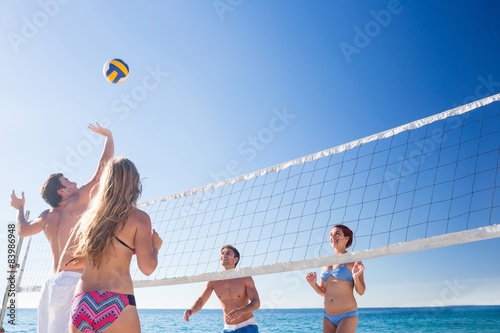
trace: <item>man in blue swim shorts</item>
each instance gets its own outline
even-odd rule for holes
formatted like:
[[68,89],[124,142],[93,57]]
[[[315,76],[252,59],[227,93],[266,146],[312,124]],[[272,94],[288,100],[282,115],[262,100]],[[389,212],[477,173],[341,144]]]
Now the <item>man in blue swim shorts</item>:
[[[259,333],[257,322],[253,315],[253,311],[257,310],[260,306],[260,300],[252,276],[232,279],[207,282],[206,288],[190,309],[185,310],[184,316],[184,320],[188,321],[193,314],[201,310],[204,305],[208,300],[213,292],[217,295],[220,301],[224,316],[224,328],[223,333]],[[234,269],[239,261],[240,255],[237,249],[230,245],[224,245],[221,250],[220,261],[224,270]]]

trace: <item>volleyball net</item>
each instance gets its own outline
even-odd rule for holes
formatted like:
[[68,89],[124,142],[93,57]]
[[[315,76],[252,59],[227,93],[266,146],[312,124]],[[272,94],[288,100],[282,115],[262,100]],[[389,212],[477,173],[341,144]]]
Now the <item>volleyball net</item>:
[[[314,268],[325,265],[399,254],[500,237],[500,170],[500,103],[498,94],[447,111],[316,153],[254,172],[148,202],[139,205],[152,217],[153,225],[164,241],[156,271],[149,278],[138,271],[135,259],[131,266],[134,285],[138,287],[178,284]],[[32,237],[20,288],[21,291],[38,291],[50,268],[50,250],[44,236]],[[333,224],[345,224],[355,233],[354,241],[347,255],[334,256],[328,240],[329,232]],[[236,270],[224,271],[220,268],[220,248],[229,243],[239,250],[241,257]]]

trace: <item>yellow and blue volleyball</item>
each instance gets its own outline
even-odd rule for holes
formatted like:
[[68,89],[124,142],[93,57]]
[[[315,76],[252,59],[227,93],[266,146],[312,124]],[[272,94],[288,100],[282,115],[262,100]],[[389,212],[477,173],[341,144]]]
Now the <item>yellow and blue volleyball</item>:
[[114,84],[120,84],[126,81],[129,74],[129,67],[123,60],[119,59],[111,59],[105,63],[103,69],[103,73],[107,81]]

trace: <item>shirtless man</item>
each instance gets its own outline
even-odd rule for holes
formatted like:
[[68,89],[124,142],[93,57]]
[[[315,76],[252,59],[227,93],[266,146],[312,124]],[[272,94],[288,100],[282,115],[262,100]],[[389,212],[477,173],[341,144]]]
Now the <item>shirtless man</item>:
[[[253,311],[257,310],[260,306],[260,299],[252,277],[245,277],[232,279],[208,282],[205,289],[190,309],[185,310],[184,315],[184,320],[188,321],[193,314],[201,310],[210,297],[214,290],[218,298],[219,298],[224,315],[224,333],[258,333],[258,328],[257,323],[253,315]],[[224,270],[234,269],[239,261],[240,255],[237,249],[230,245],[224,245],[221,249],[220,261]]]
[[66,267],[60,264],[64,259],[62,254],[70,235],[71,231],[78,221],[81,214],[86,210],[92,195],[97,192],[92,188],[98,183],[101,173],[107,162],[114,156],[114,144],[112,134],[109,130],[101,127],[97,122],[95,126],[91,124],[87,127],[94,132],[105,137],[105,145],[96,170],[90,181],[79,188],[76,183],[70,181],[60,173],[50,175],[42,187],[41,195],[51,208],[44,211],[35,219],[29,222],[26,219],[24,213],[25,199],[23,191],[20,199],[12,190],[11,199],[11,206],[17,209],[17,229],[19,236],[24,237],[30,236],[43,231],[50,245],[52,253],[52,265],[50,275],[42,287],[38,310],[38,333],[52,333],[67,332],[71,305],[75,289],[83,269],[70,266]]

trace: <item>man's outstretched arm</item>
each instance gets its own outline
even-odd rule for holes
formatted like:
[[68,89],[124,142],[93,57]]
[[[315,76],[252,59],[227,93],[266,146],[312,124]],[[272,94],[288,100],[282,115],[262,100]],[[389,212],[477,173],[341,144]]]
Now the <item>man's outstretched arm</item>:
[[97,184],[102,173],[108,161],[113,158],[114,154],[114,142],[112,133],[110,130],[100,126],[97,122],[95,125],[91,124],[88,125],[88,128],[95,133],[96,133],[105,137],[105,142],[104,147],[95,172],[89,182],[88,182],[80,188],[80,191],[84,191],[87,195],[96,183]]
[[199,298],[194,302],[193,306],[189,309],[185,310],[184,315],[184,317],[183,317],[185,321],[189,321],[189,318],[195,313],[201,310],[204,305],[208,300],[210,297],[212,293],[213,289],[212,283],[209,281],[206,286],[205,290],[204,290]]
[[42,212],[38,218],[30,222],[28,222],[26,218],[24,209],[25,201],[24,192],[21,192],[21,198],[17,197],[14,190],[13,190],[11,194],[11,206],[17,210],[16,223],[17,231],[20,237],[25,237],[33,235],[38,233],[42,231],[45,225],[45,220],[44,216],[46,216],[48,210]]

